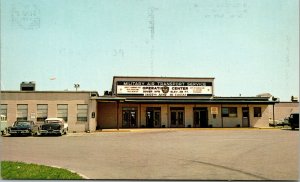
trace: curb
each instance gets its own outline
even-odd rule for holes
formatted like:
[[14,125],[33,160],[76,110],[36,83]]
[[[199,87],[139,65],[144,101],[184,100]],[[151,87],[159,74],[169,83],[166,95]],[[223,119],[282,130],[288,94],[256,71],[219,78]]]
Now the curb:
[[63,168],[59,166],[52,165],[48,165],[51,167],[61,169],[65,169],[73,173],[75,173],[82,177],[84,179],[91,179],[86,176],[73,170],[67,168]]

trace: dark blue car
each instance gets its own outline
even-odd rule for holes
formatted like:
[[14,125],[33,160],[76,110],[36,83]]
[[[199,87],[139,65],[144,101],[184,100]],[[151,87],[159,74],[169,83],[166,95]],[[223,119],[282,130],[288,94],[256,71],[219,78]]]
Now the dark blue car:
[[37,135],[39,132],[39,126],[37,125],[32,121],[23,120],[21,121],[16,121],[12,126],[8,128],[8,132],[11,136],[24,135],[30,136],[35,135]]

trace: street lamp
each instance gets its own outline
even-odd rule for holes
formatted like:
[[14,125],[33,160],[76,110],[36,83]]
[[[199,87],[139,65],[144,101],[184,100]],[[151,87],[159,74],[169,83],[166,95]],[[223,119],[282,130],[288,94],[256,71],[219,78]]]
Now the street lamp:
[[77,89],[81,86],[78,84],[74,84],[74,86],[77,92]]

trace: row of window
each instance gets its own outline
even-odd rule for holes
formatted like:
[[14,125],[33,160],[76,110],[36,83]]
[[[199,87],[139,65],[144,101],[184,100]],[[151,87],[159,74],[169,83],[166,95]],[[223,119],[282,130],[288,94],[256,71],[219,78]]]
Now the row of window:
[[[37,109],[36,116],[37,122],[41,122],[45,120],[48,116],[48,105],[46,104],[37,104]],[[86,104],[78,104],[77,107],[77,121],[87,121],[88,115],[88,105]],[[28,118],[28,105],[26,104],[18,104],[17,107],[17,120],[27,120]],[[67,123],[68,119],[68,105],[66,104],[58,104],[57,107],[57,117],[60,118],[64,119]],[[7,117],[7,105],[5,104],[1,104],[0,111],[1,115],[3,115]]]
[[[237,114],[237,107],[222,107],[222,112],[221,110],[222,116],[223,117],[235,117],[239,116]],[[254,117],[261,117],[262,115],[261,111],[261,107],[254,107]]]

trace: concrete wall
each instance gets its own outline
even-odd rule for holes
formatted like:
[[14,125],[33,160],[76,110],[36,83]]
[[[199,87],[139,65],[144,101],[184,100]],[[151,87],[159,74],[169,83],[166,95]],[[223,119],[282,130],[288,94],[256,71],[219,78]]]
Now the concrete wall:
[[[275,116],[275,120],[280,120],[282,121],[292,113],[297,112],[299,113],[299,102],[281,102],[276,104],[275,105],[274,110]],[[271,104],[268,108],[270,115],[269,114],[269,118],[272,122],[273,118],[273,107]]]

